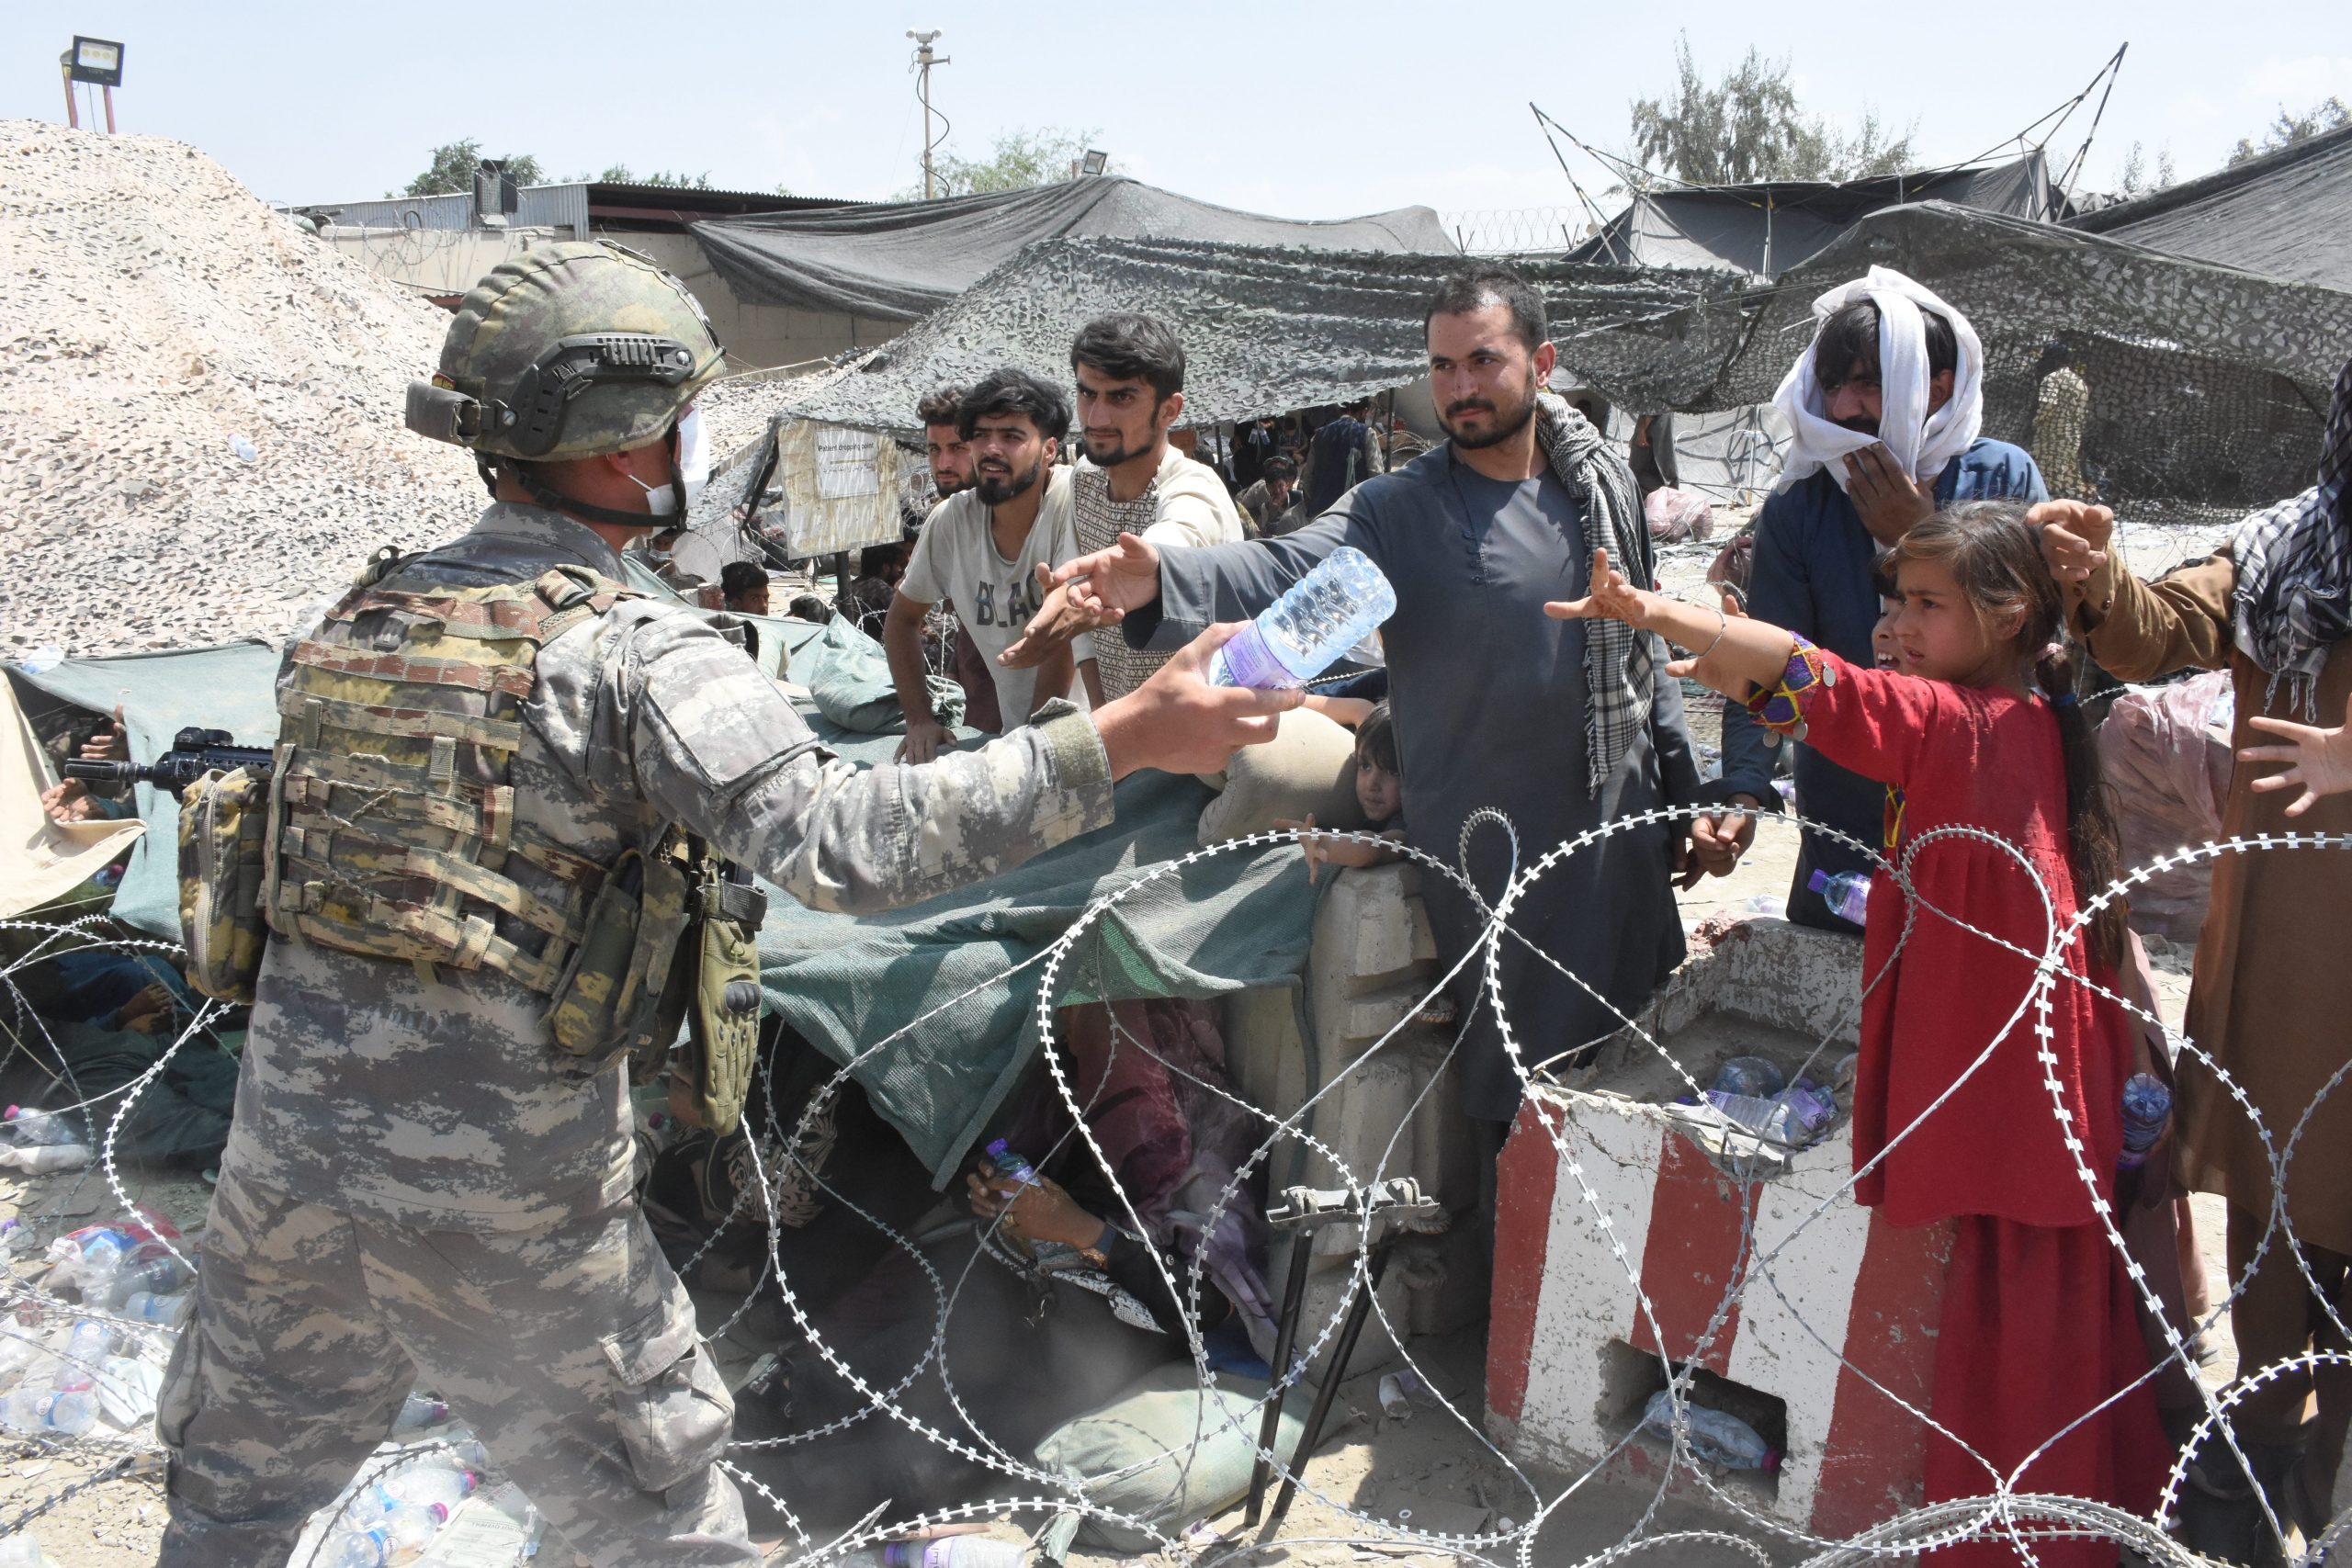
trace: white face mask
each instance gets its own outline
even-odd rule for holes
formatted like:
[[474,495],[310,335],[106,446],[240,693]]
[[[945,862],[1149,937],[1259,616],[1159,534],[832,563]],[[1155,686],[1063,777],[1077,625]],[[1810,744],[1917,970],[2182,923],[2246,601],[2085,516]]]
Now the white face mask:
[[[678,423],[676,472],[684,491],[685,505],[690,508],[707,485],[709,472],[708,455],[697,407],[689,407]],[[678,485],[650,486],[630,475],[647,493],[648,513],[656,516],[671,516],[679,512]]]

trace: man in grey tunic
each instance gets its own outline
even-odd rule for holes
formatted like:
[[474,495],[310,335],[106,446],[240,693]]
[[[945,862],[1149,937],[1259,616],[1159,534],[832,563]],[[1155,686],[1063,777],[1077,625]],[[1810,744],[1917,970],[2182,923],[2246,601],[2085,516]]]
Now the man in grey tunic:
[[[1700,800],[1701,784],[1676,682],[1647,637],[1597,642],[1542,615],[1545,598],[1581,592],[1595,545],[1625,551],[1644,581],[1652,576],[1651,554],[1629,471],[1580,415],[1541,389],[1555,363],[1540,297],[1508,268],[1480,265],[1446,281],[1426,321],[1433,396],[1452,439],[1398,471],[1363,481],[1316,521],[1286,536],[1207,549],[1156,548],[1136,538],[1068,563],[1055,574],[1082,608],[1122,621],[1130,643],[1174,648],[1212,622],[1252,616],[1341,544],[1363,550],[1395,585],[1399,606],[1383,630],[1409,842],[1453,864],[1464,822],[1481,807],[1504,811],[1518,829],[1521,868],[1553,846],[1616,818]],[[1728,870],[1734,855],[1708,827],[1698,843],[1681,828],[1653,824],[1619,832],[1549,870],[1512,911],[1512,928],[1599,993],[1597,998],[1514,942],[1503,947],[1504,1003],[1523,1064],[1530,1068],[1599,1041],[1638,1008],[1685,953],[1671,878]],[[1515,1115],[1522,1081],[1506,1057],[1488,1007],[1469,1017],[1484,975],[1475,963],[1453,987],[1468,1026],[1460,1059],[1468,1113],[1494,1124]],[[1443,963],[1461,957],[1484,928],[1475,907],[1454,888],[1424,879]],[[1510,858],[1506,839],[1486,827],[1472,844],[1472,877],[1490,903],[1502,894]]]
[[626,1050],[575,1045],[568,1018],[619,995],[594,939],[607,896],[639,877],[635,953],[664,903],[656,863],[682,828],[811,907],[857,913],[908,903],[984,877],[1112,819],[1112,780],[1137,767],[1211,768],[1284,704],[1204,686],[1205,638],[1132,695],[1086,716],[1066,707],[986,748],[922,766],[863,771],[829,753],[726,633],[689,610],[626,590],[619,548],[681,507],[694,396],[721,359],[692,296],[640,257],[597,243],[558,243],[501,264],[459,306],[434,386],[411,389],[411,424],[475,448],[497,501],[462,538],[370,572],[288,651],[277,685],[287,728],[276,755],[267,897],[274,934],[261,961],[233,1125],[206,1236],[196,1317],[179,1339],[156,1421],[170,1459],[165,1568],[276,1563],[387,1434],[413,1382],[440,1393],[580,1557],[600,1565],[755,1562],[738,1493],[719,1470],[732,1404],[699,1344],[692,1306],[634,1204]]

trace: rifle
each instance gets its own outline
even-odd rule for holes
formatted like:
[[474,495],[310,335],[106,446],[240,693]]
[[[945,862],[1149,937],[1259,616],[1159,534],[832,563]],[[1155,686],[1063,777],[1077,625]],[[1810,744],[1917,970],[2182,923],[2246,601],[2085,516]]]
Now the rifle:
[[128,761],[70,760],[64,762],[62,772],[67,779],[118,784],[146,781],[178,800],[185,787],[215,769],[227,773],[243,767],[257,779],[267,777],[275,757],[272,749],[236,747],[230,732],[190,726],[177,731],[172,748],[152,763],[140,764]]

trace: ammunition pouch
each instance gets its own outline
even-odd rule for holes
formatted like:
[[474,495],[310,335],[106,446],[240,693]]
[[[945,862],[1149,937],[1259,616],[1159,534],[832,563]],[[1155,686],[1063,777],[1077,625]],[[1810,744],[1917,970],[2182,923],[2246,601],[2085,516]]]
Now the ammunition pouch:
[[706,859],[695,888],[696,965],[687,1022],[694,1048],[691,1096],[701,1123],[722,1137],[731,1134],[740,1124],[756,1060],[762,1000],[756,935],[764,918],[767,899],[754,886],[727,881],[718,862]]
[[670,989],[673,964],[690,921],[687,873],[672,854],[626,852],[614,862],[590,907],[580,941],[552,992],[544,1021],[558,1049],[598,1069],[620,1051],[661,1051],[676,1036],[677,1014],[670,1011],[669,1035],[658,1039],[663,998]]
[[268,812],[268,790],[264,783],[241,767],[232,772],[210,770],[183,790],[178,828],[180,914],[189,984],[203,995],[235,1003],[251,1003],[267,935],[261,901]]

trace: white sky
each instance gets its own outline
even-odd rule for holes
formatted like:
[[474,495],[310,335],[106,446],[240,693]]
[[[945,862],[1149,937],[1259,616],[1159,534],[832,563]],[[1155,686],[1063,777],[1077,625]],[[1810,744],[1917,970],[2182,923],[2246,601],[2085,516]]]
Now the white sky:
[[[9,0],[0,36],[0,117],[61,119],[64,99],[54,61],[75,32],[123,40],[127,85],[115,96],[121,129],[190,141],[269,200],[320,202],[371,197],[407,183],[435,143],[474,135],[489,154],[533,152],[556,177],[624,164],[707,174],[720,186],[871,200],[914,181],[921,141],[906,29],[944,28],[933,96],[955,120],[949,151],[983,155],[997,131],[1027,126],[1092,130],[1127,173],[1200,198],[1290,217],[1329,218],[1419,202],[1444,210],[1570,205],[1574,198],[1526,107],[1531,99],[1588,141],[1623,148],[1630,99],[1670,85],[1675,33],[1685,28],[1709,76],[1753,44],[1792,57],[1806,105],[1842,121],[1870,102],[1897,126],[1917,118],[1917,150],[1932,164],[1981,152],[2077,91],[2120,42],[2132,48],[2088,162],[2090,188],[2110,186],[2132,141],[2170,150],[2182,176],[2216,167],[2239,136],[2258,134],[2280,103],[2300,110],[2334,93],[2352,98],[2352,52],[2340,0],[2265,0],[2252,27],[2207,4],[1890,6],[1741,4],[1507,6],[1450,3],[1287,6],[1210,0],[1187,7],[950,4],[944,0],[650,6],[587,0],[447,7],[136,0]],[[2086,128],[2086,107],[2051,149],[2063,164]],[[1608,176],[1580,157],[1575,174],[1596,196]]]

